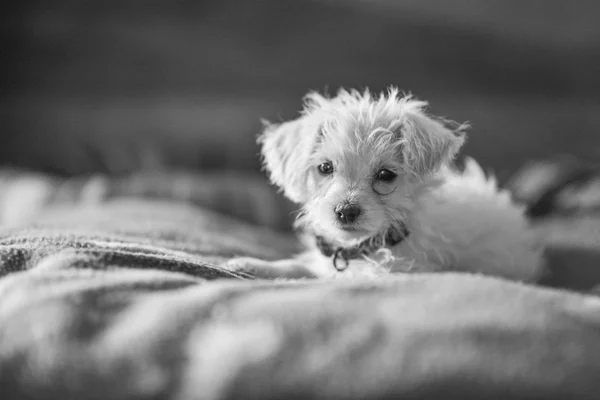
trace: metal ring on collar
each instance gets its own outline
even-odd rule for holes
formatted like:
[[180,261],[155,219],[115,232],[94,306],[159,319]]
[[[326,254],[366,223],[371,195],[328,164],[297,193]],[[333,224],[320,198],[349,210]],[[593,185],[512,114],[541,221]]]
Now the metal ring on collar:
[[[335,269],[340,272],[345,270],[349,265],[349,261],[342,255],[343,250],[344,249],[340,248],[335,251],[335,252],[333,256],[333,264]],[[338,262],[339,258],[343,260],[345,264],[343,267],[338,266]]]

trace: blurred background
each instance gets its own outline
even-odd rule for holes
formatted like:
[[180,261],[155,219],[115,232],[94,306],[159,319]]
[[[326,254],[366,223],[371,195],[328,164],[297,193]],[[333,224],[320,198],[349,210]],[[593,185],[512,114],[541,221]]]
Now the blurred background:
[[193,0],[67,0],[45,1],[3,1],[0,10],[0,163],[68,176],[98,172],[124,174],[134,168],[161,168],[259,170],[255,138],[260,129],[260,117],[276,121],[296,117],[303,94],[312,89],[334,93],[339,86],[380,90],[392,83],[430,102],[433,113],[473,124],[465,151],[504,179],[529,160],[564,154],[600,161],[600,2],[595,0],[565,1],[479,0],[374,1],[360,0]]

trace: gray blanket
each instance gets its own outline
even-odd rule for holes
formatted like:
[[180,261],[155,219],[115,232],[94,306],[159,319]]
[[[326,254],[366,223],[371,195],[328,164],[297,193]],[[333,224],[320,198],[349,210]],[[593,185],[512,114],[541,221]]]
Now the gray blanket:
[[[548,232],[552,271],[546,283],[564,288],[552,289],[463,274],[409,275],[370,281],[277,282],[259,281],[235,274],[222,267],[227,259],[237,255],[274,259],[291,255],[299,247],[293,235],[285,228],[289,209],[250,180],[215,179],[186,175],[188,192],[171,190],[180,174],[131,179],[125,186],[115,180],[58,182],[48,177],[17,174],[6,178],[2,187],[3,228],[0,232],[0,398],[55,399],[347,399],[545,398],[550,399],[595,399],[600,398],[600,298],[564,289],[568,286],[582,291],[593,287],[600,246],[598,218],[560,218],[539,225]],[[216,212],[224,197],[235,203],[228,215]]]

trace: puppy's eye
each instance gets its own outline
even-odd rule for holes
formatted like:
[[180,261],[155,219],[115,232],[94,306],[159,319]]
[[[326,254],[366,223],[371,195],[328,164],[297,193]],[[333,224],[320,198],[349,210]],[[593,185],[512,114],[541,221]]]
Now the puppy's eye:
[[387,169],[380,169],[376,174],[375,178],[379,181],[386,182],[390,182],[394,180],[396,178],[397,174]]
[[318,170],[321,175],[329,175],[333,173],[333,166],[331,162],[329,160],[318,165]]

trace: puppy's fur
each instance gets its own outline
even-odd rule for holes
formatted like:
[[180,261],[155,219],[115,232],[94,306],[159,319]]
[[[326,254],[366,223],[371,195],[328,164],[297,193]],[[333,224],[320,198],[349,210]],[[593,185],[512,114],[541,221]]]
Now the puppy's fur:
[[[273,184],[277,185],[288,198],[303,206],[296,224],[305,235],[307,251],[294,259],[269,262],[246,258],[233,260],[229,266],[265,278],[329,277],[402,272],[429,272],[460,271],[486,274],[524,281],[534,281],[542,269],[542,249],[534,231],[529,228],[522,209],[512,203],[509,194],[498,190],[495,180],[486,176],[474,160],[467,158],[464,172],[458,172],[451,163],[465,141],[464,126],[428,115],[425,110],[427,103],[400,94],[395,87],[377,97],[365,92],[342,90],[332,99],[313,92],[306,96],[302,114],[298,119],[280,124],[265,123],[265,130],[259,140],[266,169]],[[403,224],[410,233],[404,241],[393,247],[351,262],[347,271],[337,272],[330,258],[321,254],[314,244],[314,235],[320,235],[338,246],[347,246],[386,231],[390,226]],[[341,223],[336,210],[343,204],[356,204],[361,212],[355,220],[345,224]],[[378,172],[384,169],[396,175],[392,181],[378,179]],[[332,168],[332,173],[322,174],[318,166],[327,162]]]

